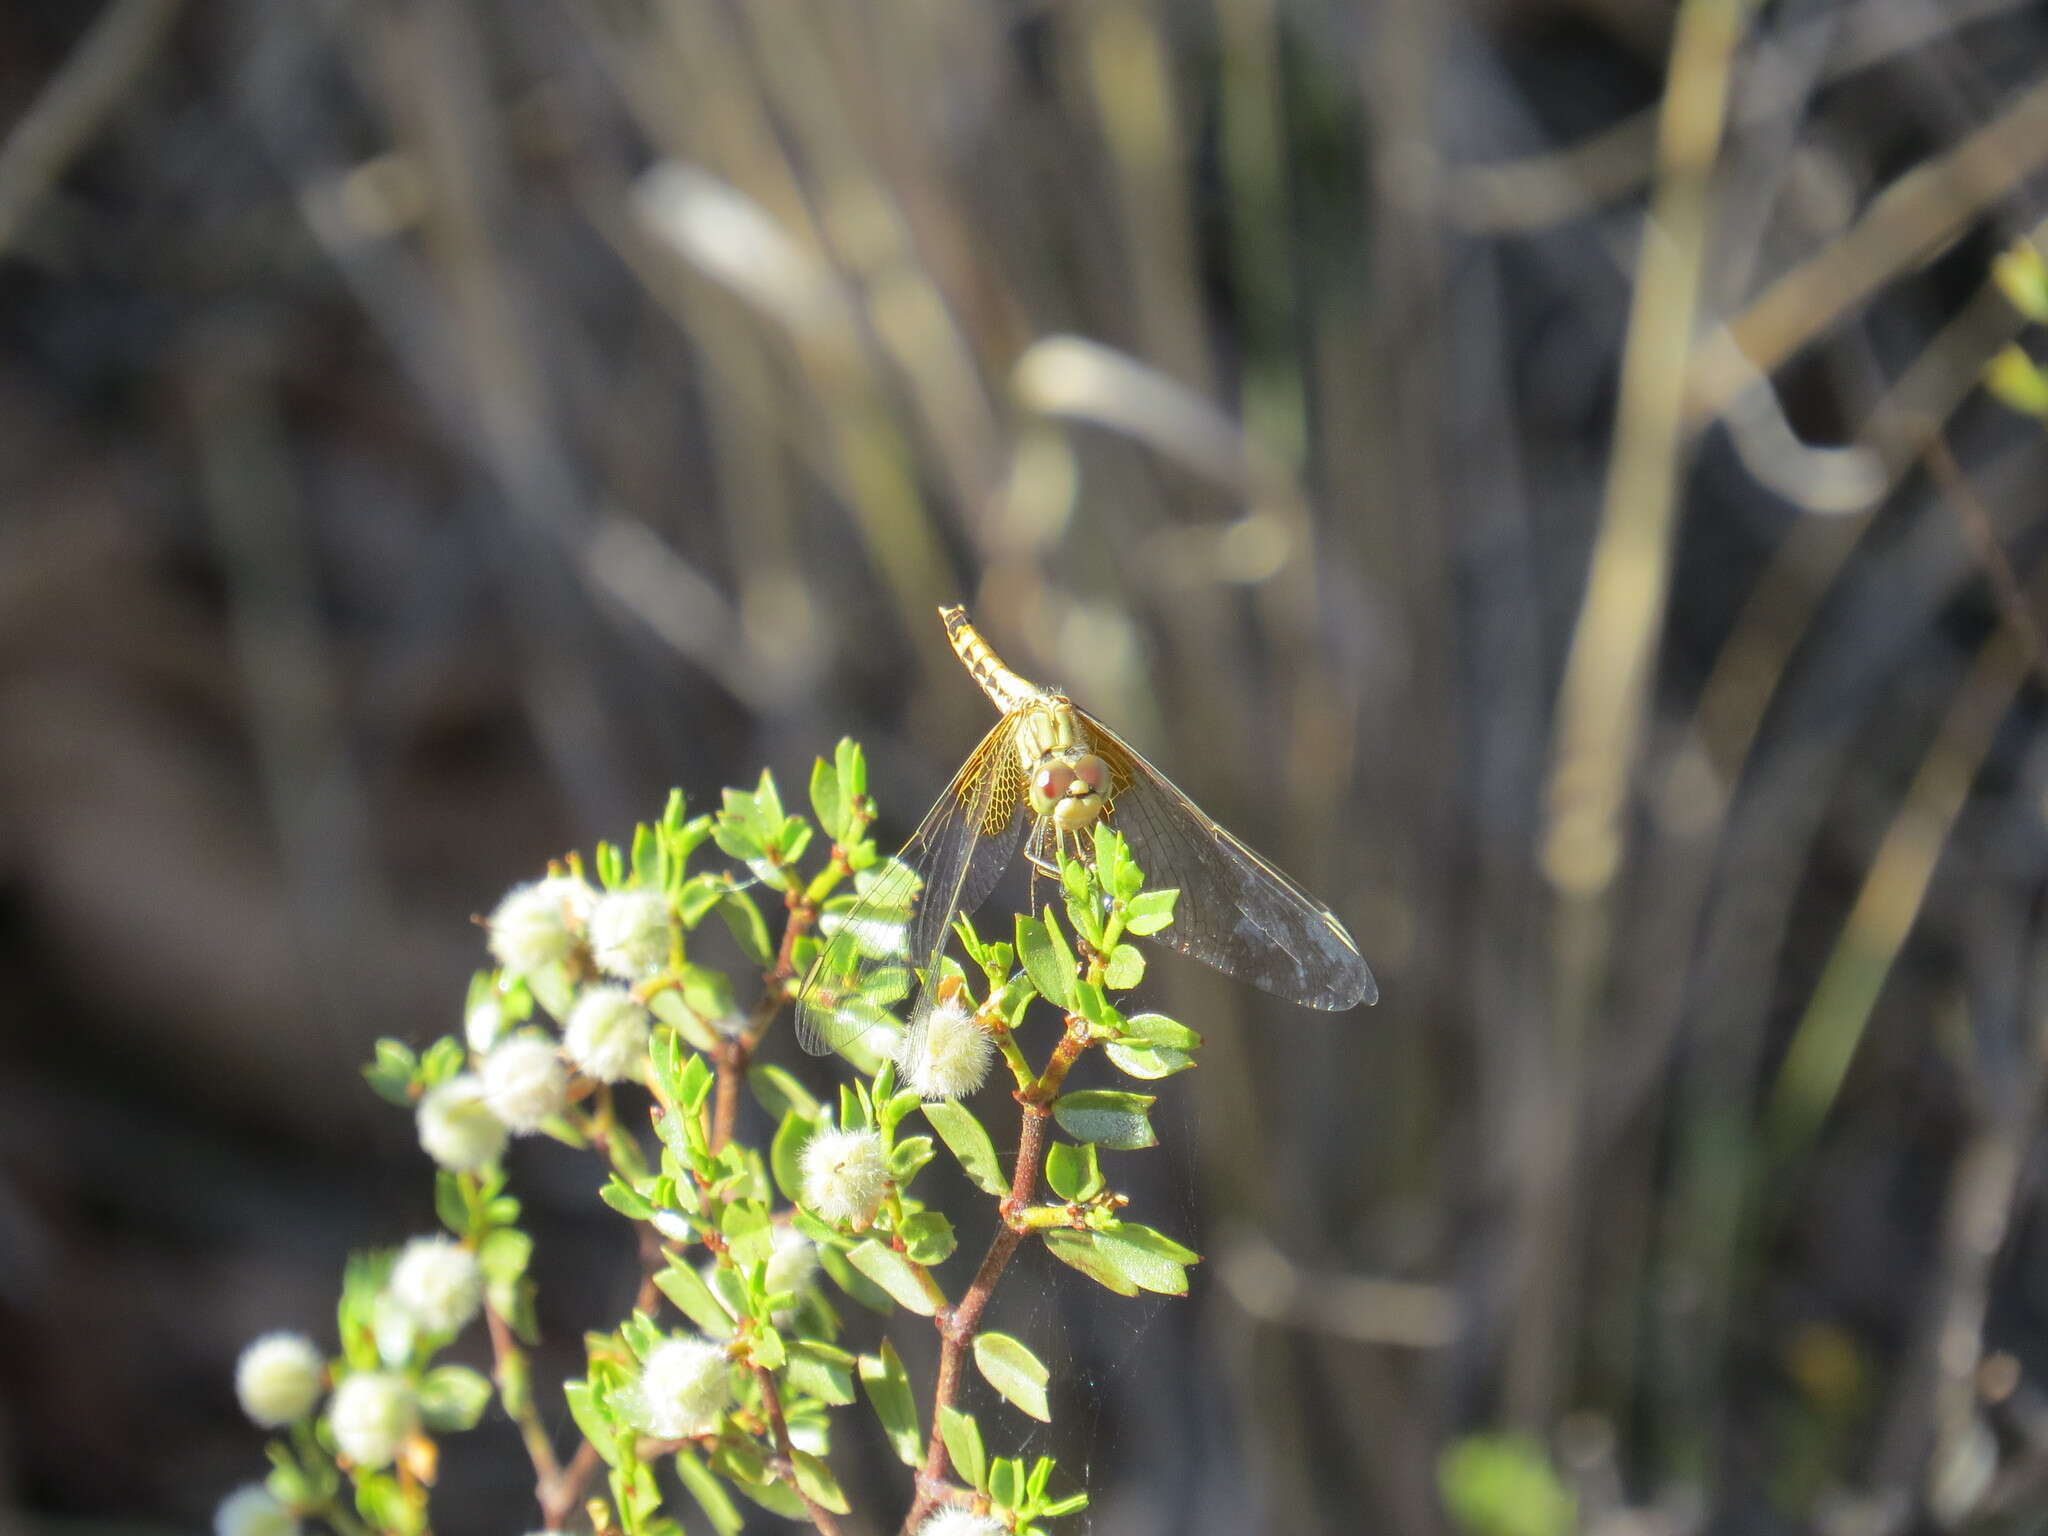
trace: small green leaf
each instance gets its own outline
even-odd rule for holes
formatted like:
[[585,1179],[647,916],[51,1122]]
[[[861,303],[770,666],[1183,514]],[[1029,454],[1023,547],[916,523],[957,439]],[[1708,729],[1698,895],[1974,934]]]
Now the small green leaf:
[[1061,1096],[1052,1106],[1056,1123],[1078,1141],[1091,1142],[1116,1150],[1137,1150],[1156,1145],[1157,1139],[1146,1114],[1156,1101],[1156,1096],[1108,1090],[1082,1090]]
[[953,1154],[974,1184],[984,1192],[1001,1197],[1009,1192],[1008,1181],[1003,1177],[991,1138],[972,1112],[956,1102],[943,1101],[922,1104],[922,1113]]
[[1124,925],[1127,932],[1141,937],[1155,934],[1171,924],[1179,890],[1167,889],[1141,892],[1130,900],[1127,906]]
[[675,905],[685,931],[692,930],[720,903],[732,884],[725,874],[708,872],[691,877],[683,883],[676,894]]
[[1043,1422],[1051,1422],[1046,1390],[1049,1374],[1047,1367],[1022,1343],[1009,1335],[984,1331],[975,1337],[973,1347],[975,1362],[981,1374],[997,1392],[1026,1414]]
[[889,1173],[899,1190],[907,1190],[917,1174],[934,1156],[934,1144],[930,1137],[918,1136],[901,1139],[892,1150],[889,1160]]
[[[761,860],[765,852],[762,838],[754,829],[730,815],[731,807],[729,802],[727,810],[714,820],[712,834],[715,843],[720,850],[737,861],[751,865]],[[729,790],[725,792],[729,797],[736,792]]]
[[988,1466],[985,1445],[977,1422],[971,1415],[950,1406],[942,1406],[938,1412],[941,1435],[954,1471],[965,1484],[978,1490],[986,1491]]
[[836,842],[844,841],[846,803],[838,769],[821,758],[814,760],[809,789],[810,802],[819,826]]
[[1174,1020],[1155,1013],[1131,1015],[1125,1020],[1122,1033],[1126,1040],[1157,1047],[1167,1047],[1186,1052],[1193,1052],[1201,1047],[1203,1040],[1199,1034]]
[[[845,1294],[864,1307],[885,1315],[894,1311],[890,1295],[849,1263],[847,1254],[827,1238],[819,1241],[819,1254],[821,1265]],[[799,1225],[816,1239],[821,1235],[809,1225],[809,1218],[799,1216]]]
[[631,848],[631,878],[634,886],[659,890],[665,887],[665,871],[659,835],[654,827],[643,823],[636,826]]
[[798,1449],[793,1451],[792,1460],[798,1485],[813,1502],[836,1514],[847,1514],[850,1510],[850,1505],[826,1464],[814,1454]]
[[678,1097],[676,1101],[685,1114],[693,1117],[705,1106],[715,1082],[714,1072],[701,1055],[692,1054],[684,1064],[678,1080]]
[[785,819],[785,811],[772,773],[764,768],[753,796],[757,819],[755,825],[772,834]]
[[1003,1508],[1016,1508],[1021,1501],[1025,1483],[1024,1467],[1020,1458],[1003,1457],[991,1462],[988,1489],[992,1503]]
[[1094,1235],[1096,1253],[1141,1289],[1161,1294],[1185,1295],[1188,1281],[1183,1266],[1200,1261],[1198,1254],[1155,1230],[1140,1224],[1125,1222]]
[[899,1305],[921,1316],[933,1316],[936,1306],[908,1259],[879,1240],[869,1238],[852,1248],[846,1256],[854,1268],[871,1280]]
[[1046,1245],[1052,1255],[1119,1295],[1136,1297],[1141,1288],[1115,1264],[1096,1250],[1096,1233],[1061,1230],[1049,1230],[1043,1234]]
[[773,1250],[773,1227],[765,1205],[756,1201],[736,1200],[726,1206],[720,1218],[720,1227],[733,1263],[743,1272],[769,1259]]
[[723,971],[691,963],[685,963],[681,971],[681,991],[684,1002],[701,1018],[712,1023],[731,1017],[737,1010],[730,978]]
[[1072,1011],[1075,968],[1073,956],[1052,915],[1051,909],[1047,907],[1045,920],[1020,914],[1016,921],[1017,948],[1026,972],[1042,996],[1065,1011]]
[[679,1478],[720,1536],[736,1536],[744,1528],[745,1518],[726,1490],[724,1484],[687,1449],[676,1453],[675,1464]]
[[458,1237],[468,1237],[473,1221],[471,1205],[464,1188],[463,1176],[446,1170],[437,1170],[435,1177],[434,1203],[437,1217],[445,1228]]
[[361,1069],[365,1079],[379,1096],[398,1107],[410,1107],[412,1081],[417,1061],[411,1049],[398,1040],[383,1037],[376,1042],[372,1061]]
[[649,1200],[613,1174],[599,1191],[600,1197],[605,1203],[634,1221],[647,1221],[653,1217],[656,1209]]
[[917,1467],[923,1462],[924,1446],[920,1432],[915,1398],[900,1357],[890,1341],[884,1337],[878,1356],[860,1356],[858,1364],[862,1384],[896,1455],[906,1466]]
[[419,1387],[419,1405],[422,1421],[428,1429],[440,1432],[468,1431],[479,1421],[490,1400],[493,1390],[490,1381],[478,1371],[459,1365],[442,1365],[426,1372]]
[[787,1344],[789,1359],[787,1374],[792,1386],[829,1404],[842,1405],[853,1401],[853,1378],[856,1358],[849,1352],[816,1340],[792,1339]]
[[774,955],[765,919],[750,895],[735,891],[727,894],[719,908],[720,913],[744,953],[757,965],[766,966]]
[[819,1112],[819,1101],[796,1077],[784,1068],[770,1064],[757,1064],[749,1069],[749,1083],[757,1100],[773,1119],[780,1120],[786,1112],[793,1110],[806,1120],[815,1120]]
[[585,1439],[595,1446],[608,1464],[616,1465],[618,1456],[617,1445],[618,1433],[606,1406],[587,1380],[570,1380],[563,1383],[563,1394],[572,1418]]
[[525,1272],[531,1257],[533,1242],[529,1235],[515,1228],[504,1227],[493,1230],[486,1236],[478,1250],[479,1264],[488,1280],[498,1285],[508,1285],[519,1279]]
[[863,749],[852,738],[841,738],[835,749],[835,765],[840,776],[842,793],[849,806],[867,793],[867,775]]
[[943,1263],[955,1250],[956,1240],[952,1224],[944,1214],[935,1210],[927,1210],[905,1217],[899,1232],[905,1243],[907,1256],[912,1262],[928,1267]]
[[801,1116],[793,1109],[784,1115],[770,1146],[770,1167],[775,1182],[783,1197],[793,1203],[797,1201],[802,1187],[801,1159],[803,1148],[815,1131],[814,1121]]
[[1171,1048],[1111,1041],[1105,1047],[1105,1054],[1116,1067],[1127,1075],[1143,1080],[1157,1080],[1173,1075],[1194,1065],[1194,1060],[1187,1052]]
[[1110,954],[1103,976],[1104,985],[1114,990],[1127,990],[1136,986],[1142,981],[1146,966],[1144,954],[1132,944],[1119,944]]
[[1048,1150],[1045,1169],[1048,1184],[1059,1197],[1070,1202],[1087,1200],[1099,1193],[1103,1185],[1096,1148],[1092,1143],[1075,1144],[1056,1142]]

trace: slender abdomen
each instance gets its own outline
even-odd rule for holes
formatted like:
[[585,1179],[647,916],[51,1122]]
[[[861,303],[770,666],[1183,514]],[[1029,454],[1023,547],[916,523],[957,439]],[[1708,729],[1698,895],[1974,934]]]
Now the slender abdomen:
[[1026,681],[1004,664],[971,623],[962,606],[941,606],[938,610],[954,652],[1001,713],[1010,714],[1042,692]]

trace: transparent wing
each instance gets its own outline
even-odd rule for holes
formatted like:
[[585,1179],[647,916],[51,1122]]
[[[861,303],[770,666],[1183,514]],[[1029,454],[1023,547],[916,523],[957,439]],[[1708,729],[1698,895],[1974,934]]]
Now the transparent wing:
[[[983,740],[900,853],[882,869],[847,912],[825,919],[826,946],[810,969],[799,992],[796,1009],[798,1042],[811,1055],[836,1051],[876,1025],[890,1022],[889,1009],[903,1000],[917,984],[917,972],[933,976],[956,912],[975,909],[987,897],[1017,849],[1027,816],[1013,717],[1005,717]],[[921,988],[909,1021],[912,1032],[920,1031],[931,1006],[929,988]]]
[[1377,984],[1350,934],[1331,912],[1206,815],[1127,743],[1092,717],[1084,716],[1112,773],[1112,808],[1106,820],[1126,838],[1150,888],[1179,888],[1173,923],[1156,937],[1175,949],[1277,996],[1310,1007],[1335,1011],[1378,1000]]

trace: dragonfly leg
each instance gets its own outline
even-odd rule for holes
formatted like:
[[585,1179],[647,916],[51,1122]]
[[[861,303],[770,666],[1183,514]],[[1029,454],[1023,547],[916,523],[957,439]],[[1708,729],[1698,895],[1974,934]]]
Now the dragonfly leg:
[[1035,823],[1025,843],[1024,856],[1036,870],[1056,879],[1058,875],[1056,849],[1050,850],[1046,847],[1049,831],[1055,840],[1060,835],[1049,819],[1040,818]]

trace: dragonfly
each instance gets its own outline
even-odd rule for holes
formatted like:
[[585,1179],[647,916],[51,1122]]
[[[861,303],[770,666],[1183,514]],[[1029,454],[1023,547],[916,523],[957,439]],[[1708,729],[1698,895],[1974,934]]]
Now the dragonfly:
[[940,962],[955,913],[971,913],[986,899],[1021,847],[1032,866],[1056,877],[1060,853],[1092,861],[1092,828],[1103,823],[1123,835],[1150,888],[1180,890],[1172,924],[1155,936],[1178,951],[1272,994],[1313,1009],[1342,1010],[1378,1001],[1378,985],[1350,933],[1335,914],[1208,816],[1123,739],[1057,689],[1035,686],[1005,665],[958,605],[938,609],[953,650],[1001,714],[903,849],[842,916],[806,976],[797,999],[798,1041],[813,1055],[842,1049],[876,1024],[922,980],[908,1021],[910,1038],[920,1038],[940,990]]

